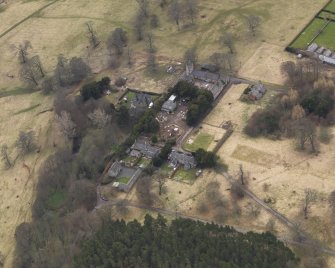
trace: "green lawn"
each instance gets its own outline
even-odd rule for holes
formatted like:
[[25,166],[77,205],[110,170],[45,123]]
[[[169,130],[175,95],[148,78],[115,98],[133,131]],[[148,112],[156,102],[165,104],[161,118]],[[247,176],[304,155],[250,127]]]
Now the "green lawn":
[[329,3],[324,9],[325,10],[326,10],[330,11],[335,12],[335,1],[333,1]]
[[205,150],[207,150],[209,146],[214,139],[215,138],[211,135],[206,133],[199,133],[194,139],[192,144],[189,144],[187,140],[184,144],[184,148],[189,151],[195,152],[196,150],[201,148]]
[[173,168],[168,165],[168,163],[164,163],[160,168],[160,171],[165,175],[166,175],[170,176],[172,173],[173,172]]
[[65,193],[61,191],[56,191],[55,193],[50,196],[47,202],[48,206],[52,209],[56,209],[60,208],[63,204],[65,200]]
[[130,178],[128,177],[120,177],[115,180],[120,183],[127,184],[129,182]]
[[[313,38],[314,38],[317,33],[318,30],[322,28],[325,24],[325,21],[321,19],[317,19],[316,17],[311,23],[305,30],[305,31],[300,34],[300,35],[290,46],[294,48],[305,49],[309,46],[308,45]],[[326,46],[326,44],[320,44],[318,45],[322,45]]]
[[318,43],[316,44],[321,45],[331,50],[335,50],[335,35],[334,37],[335,29],[335,23],[333,22],[329,24],[320,35],[316,38],[315,43]]
[[142,157],[138,164],[140,167],[144,168],[148,166],[150,164],[151,160],[146,158]]
[[178,170],[174,176],[175,181],[176,180],[187,181],[189,182],[195,180],[196,176],[196,170],[194,169],[186,170],[182,168]]
[[138,160],[136,157],[130,156],[128,156],[124,159],[122,160],[124,161],[126,165],[130,165],[130,166],[136,163]]
[[319,18],[320,17],[323,19],[331,19],[335,20],[335,14],[334,14],[327,12],[323,11],[319,14]]

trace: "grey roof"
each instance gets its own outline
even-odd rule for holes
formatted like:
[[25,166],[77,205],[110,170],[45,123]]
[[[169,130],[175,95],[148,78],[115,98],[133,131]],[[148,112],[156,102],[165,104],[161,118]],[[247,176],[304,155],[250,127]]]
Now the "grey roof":
[[194,156],[191,154],[186,153],[174,150],[170,153],[169,158],[169,160],[174,164],[180,164],[184,165],[185,168],[192,168],[196,167],[196,162]]
[[320,55],[319,58],[320,60],[330,64],[335,65],[335,59],[330,57],[325,57],[327,56]]
[[135,95],[132,101],[132,102],[135,106],[137,104],[142,105],[140,104],[148,106],[152,100],[152,96],[150,94],[142,93],[135,93]]
[[212,64],[204,64],[202,66],[201,64],[201,69],[202,71],[206,71],[213,72],[214,73],[218,71],[219,69],[216,65]]
[[205,71],[194,70],[191,75],[193,76],[193,78],[206,81],[218,81],[220,79],[220,75],[219,74]]
[[113,163],[108,172],[108,175],[111,177],[117,177],[120,172],[122,168],[122,166],[120,162],[117,161]]
[[323,54],[324,56],[329,57],[330,57],[332,53],[331,50],[327,49],[323,52]]
[[322,54],[325,49],[324,47],[319,47],[316,51],[316,53],[321,54]]
[[258,100],[259,99],[263,96],[263,94],[257,90],[256,89],[252,89],[249,93],[249,96],[254,98]]
[[309,45],[307,51],[311,52],[315,52],[318,48],[318,45],[315,43],[313,43]]
[[151,158],[155,157],[160,151],[160,148],[153,146],[151,146],[148,142],[140,140],[136,140],[134,144],[131,147],[132,150],[136,150],[141,152],[144,156]]
[[177,106],[177,103],[170,100],[167,100],[162,106],[162,110],[164,111],[171,112],[175,110]]

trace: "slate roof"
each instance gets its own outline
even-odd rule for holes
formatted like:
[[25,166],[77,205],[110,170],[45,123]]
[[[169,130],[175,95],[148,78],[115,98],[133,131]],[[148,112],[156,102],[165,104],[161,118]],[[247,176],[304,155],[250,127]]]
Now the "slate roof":
[[135,150],[141,152],[142,154],[143,155],[149,158],[152,158],[156,156],[160,152],[160,148],[150,145],[151,144],[147,142],[142,140],[136,140],[134,144],[131,147],[132,150]]
[[170,153],[169,158],[169,160],[175,165],[179,164],[183,165],[185,169],[188,169],[196,167],[196,162],[194,156],[191,154],[186,153],[174,150]]
[[120,162],[117,161],[113,163],[108,172],[108,175],[111,177],[117,177],[120,172],[122,168],[122,166]]
[[206,71],[194,70],[191,75],[193,76],[193,78],[205,81],[218,81],[220,79],[220,75],[216,73],[208,72]]

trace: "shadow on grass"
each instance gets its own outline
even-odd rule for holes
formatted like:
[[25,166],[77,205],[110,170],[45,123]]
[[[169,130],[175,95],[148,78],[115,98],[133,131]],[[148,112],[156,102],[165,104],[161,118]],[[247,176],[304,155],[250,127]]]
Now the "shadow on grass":
[[30,107],[17,111],[19,112],[14,113],[14,115],[17,115],[23,113],[28,112],[32,110],[33,110],[41,105],[42,104],[38,104],[34,105]]
[[37,91],[31,88],[17,87],[14,89],[10,90],[4,89],[0,89],[0,98],[11,96],[21,95],[28,94],[35,92]]

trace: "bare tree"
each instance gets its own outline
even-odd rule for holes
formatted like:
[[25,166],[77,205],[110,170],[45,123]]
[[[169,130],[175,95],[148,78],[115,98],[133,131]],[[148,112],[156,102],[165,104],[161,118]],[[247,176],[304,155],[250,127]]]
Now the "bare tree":
[[100,129],[104,128],[109,124],[111,120],[111,116],[104,111],[103,109],[99,108],[97,109],[95,109],[92,113],[88,114],[89,119],[92,121],[93,125]]
[[1,158],[4,164],[4,167],[7,169],[9,169],[13,164],[10,158],[8,150],[8,146],[5,144],[1,146]]
[[211,62],[212,62],[221,70],[227,72],[232,72],[234,68],[233,63],[234,59],[233,54],[229,53],[217,53],[217,52],[213,54],[210,57]]
[[335,216],[335,191],[332,191],[329,196],[328,200],[333,213]]
[[255,218],[259,216],[260,212],[260,207],[258,205],[251,203],[247,203],[249,204],[245,207],[248,209],[249,213],[249,215]]
[[147,36],[147,40],[148,52],[151,53],[155,53],[156,51],[154,45],[154,43],[155,39],[153,34],[152,33],[148,33]]
[[82,58],[78,57],[72,57],[69,63],[69,66],[68,66],[70,74],[70,82],[71,84],[80,82],[91,74],[91,69],[89,66]]
[[294,129],[296,138],[299,144],[299,148],[300,150],[304,150],[305,148],[305,144],[308,142],[310,146],[313,153],[317,151],[316,145],[317,147],[316,140],[316,128],[314,123],[310,120],[306,118],[303,118],[295,122]]
[[239,174],[241,185],[245,185],[245,174],[244,173],[242,164],[240,164],[239,168],[240,174]]
[[26,132],[22,131],[20,132],[15,144],[20,154],[24,156],[36,149],[36,144],[35,142],[36,140],[34,131],[30,131]]
[[100,42],[93,27],[93,23],[91,22],[86,22],[85,24],[87,28],[87,31],[90,44],[95,48],[99,46]]
[[233,37],[230,33],[226,33],[221,37],[220,42],[223,46],[226,46],[229,50],[232,55],[234,52],[234,41]]
[[34,56],[30,59],[30,64],[31,64],[34,69],[35,67],[36,72],[39,73],[39,74],[42,78],[45,77],[45,72],[42,64],[38,55]]
[[25,64],[27,62],[28,58],[27,59],[28,54],[28,50],[32,48],[30,41],[26,40],[24,42],[19,44],[20,45],[12,45],[12,48],[16,50],[20,63]]
[[192,24],[194,24],[194,21],[196,17],[198,10],[198,1],[196,0],[186,0],[185,5],[185,11],[187,15],[190,19]]
[[36,87],[37,86],[39,85],[38,80],[38,76],[35,69],[31,63],[29,62],[26,63],[28,64],[23,65],[20,70],[19,75],[22,80],[27,83]]
[[161,175],[162,174],[158,174],[158,175],[154,177],[155,181],[157,181],[158,185],[159,195],[162,195],[163,191],[165,187],[166,181],[167,183],[167,179],[166,177]]
[[71,139],[75,137],[76,135],[76,124],[72,121],[70,113],[69,113],[65,111],[61,111],[60,115],[56,114],[55,117],[55,119],[62,133],[69,139]]
[[149,15],[148,0],[136,0],[137,4],[138,2],[139,8],[145,17],[148,17]]
[[317,192],[315,190],[311,189],[305,189],[305,195],[303,205],[303,211],[305,219],[308,219],[308,216],[310,205],[316,201],[317,197]]
[[137,40],[139,41],[143,40],[144,33],[145,21],[145,15],[144,15],[142,10],[138,10],[138,12],[136,13],[133,25],[133,29],[135,33],[136,37]]
[[245,195],[243,190],[240,184],[237,181],[233,183],[230,190],[232,197],[237,200],[240,199],[242,199],[244,196]]
[[261,21],[259,16],[253,15],[249,15],[248,17],[247,15],[246,21],[247,19],[247,23],[250,33],[253,35],[251,36],[255,36],[258,28],[260,24]]
[[153,74],[157,72],[157,66],[156,57],[155,53],[148,53],[147,64],[147,68],[150,73]]
[[127,44],[128,40],[126,32],[121,28],[116,28],[110,35],[107,40],[107,48],[111,51],[113,48],[119,56],[123,54],[123,48],[128,45]]
[[130,47],[128,47],[127,54],[127,63],[129,67],[132,66],[133,62],[133,52]]
[[170,6],[169,15],[171,19],[175,22],[178,28],[179,31],[180,29],[180,22],[182,15],[182,7],[178,0],[173,0]]
[[194,47],[187,49],[184,54],[184,60],[185,64],[189,64],[190,63],[194,65],[195,65],[197,61],[197,57],[196,48]]

